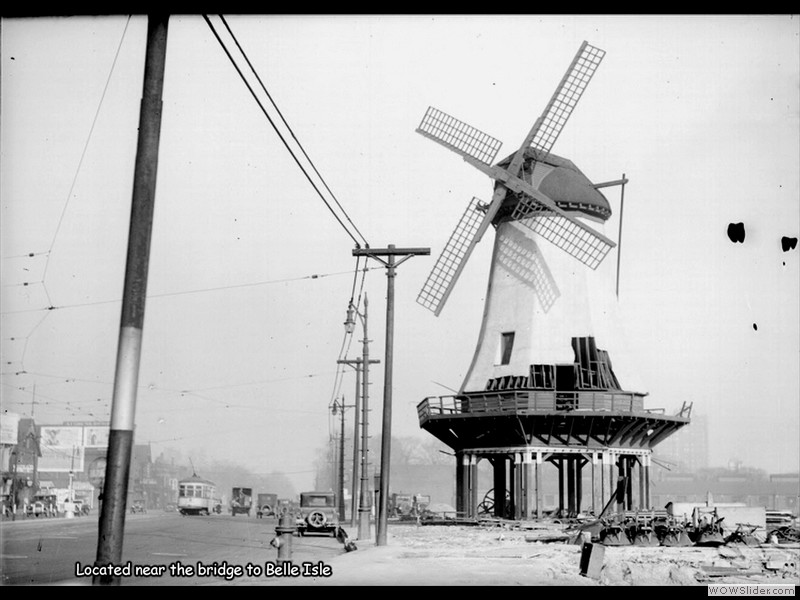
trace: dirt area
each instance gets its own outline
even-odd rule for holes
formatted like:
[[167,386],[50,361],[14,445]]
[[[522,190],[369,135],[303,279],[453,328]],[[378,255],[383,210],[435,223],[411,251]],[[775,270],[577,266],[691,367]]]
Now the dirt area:
[[331,561],[332,577],[324,579],[297,579],[294,584],[363,585],[553,585],[624,586],[732,584],[780,583],[798,585],[799,580],[800,549],[797,544],[785,545],[698,547],[632,547],[603,546],[601,561],[592,576],[581,576],[582,545],[560,541],[532,541],[563,532],[559,529],[513,529],[502,527],[391,524],[388,530],[386,545],[378,547],[371,541],[356,541],[359,550],[336,557]]

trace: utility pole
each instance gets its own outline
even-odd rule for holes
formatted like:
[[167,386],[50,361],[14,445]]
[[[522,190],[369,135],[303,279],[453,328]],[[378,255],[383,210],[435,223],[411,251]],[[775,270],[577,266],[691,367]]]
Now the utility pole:
[[358,536],[358,540],[365,540],[371,537],[370,528],[370,520],[371,506],[368,477],[368,415],[369,395],[368,391],[369,381],[369,363],[378,362],[369,360],[368,317],[368,300],[366,292],[364,298],[364,314],[359,313],[351,302],[347,314],[347,318],[344,324],[347,332],[351,334],[355,326],[353,314],[358,315],[362,322],[363,332],[361,365],[363,370],[362,387],[361,467],[360,471]]
[[[162,109],[162,102],[169,14],[153,14],[148,16],[148,27],[142,99],[141,103],[125,276],[112,406],[106,471],[99,525],[98,542],[95,565],[121,564],[127,494],[133,443],[135,409],[140,361],[151,234],[153,219]],[[120,576],[97,576],[92,579],[94,585],[120,585]]]
[[[362,403],[362,393],[361,376],[363,359],[359,357],[353,360],[337,360],[337,364],[344,364],[354,367],[356,374],[356,391],[355,396],[353,458],[351,494],[352,499],[351,506],[351,527],[357,527],[358,520],[356,486],[359,479],[360,442],[359,433],[360,419],[359,414]],[[380,363],[380,360],[370,360],[370,364],[375,364]]]
[[[430,255],[430,248],[396,248],[392,243],[386,249],[365,249],[357,248],[352,251],[354,256],[366,256],[377,260],[387,267],[387,298],[384,387],[383,420],[379,501],[377,520],[376,545],[381,546],[386,545],[388,518],[387,512],[390,475],[392,384],[394,317],[394,280],[396,267],[415,255]],[[404,256],[399,261],[395,262],[395,256]],[[379,257],[386,256],[386,261]]]
[[344,522],[345,518],[344,485],[344,460],[345,456],[344,452],[345,444],[345,403],[343,396],[341,406],[335,400],[332,409],[332,414],[336,415],[339,409],[341,412],[341,430],[339,438],[339,452],[338,469],[337,486],[338,508],[340,522]]

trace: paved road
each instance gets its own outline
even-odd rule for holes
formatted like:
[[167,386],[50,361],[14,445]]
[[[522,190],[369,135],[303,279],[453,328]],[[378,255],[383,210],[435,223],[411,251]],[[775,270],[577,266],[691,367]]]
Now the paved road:
[[[241,571],[245,579],[247,563],[266,569],[277,560],[277,550],[269,544],[275,536],[276,519],[223,515],[213,515],[206,517],[183,517],[177,513],[151,512],[144,514],[127,515],[123,542],[122,567],[130,562],[131,574],[121,577],[119,585],[218,585],[235,580],[237,571]],[[1,523],[0,528],[2,551],[0,570],[3,585],[60,584],[91,585],[91,568],[96,557],[98,538],[97,515],[70,519],[36,519]],[[332,537],[309,536],[292,538],[292,564],[307,562],[317,565],[345,552],[341,543]],[[195,569],[191,575],[178,575],[178,565]],[[144,567],[152,567],[153,575],[146,576]],[[205,567],[208,572],[200,576],[198,566]]]

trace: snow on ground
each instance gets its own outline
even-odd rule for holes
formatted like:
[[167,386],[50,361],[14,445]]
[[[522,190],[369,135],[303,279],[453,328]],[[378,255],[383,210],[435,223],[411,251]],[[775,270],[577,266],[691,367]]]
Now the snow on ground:
[[800,581],[798,570],[800,551],[797,547],[766,545],[755,547],[739,546],[670,548],[666,547],[605,547],[598,579],[580,575],[582,549],[580,545],[561,542],[530,541],[534,536],[546,533],[542,529],[530,530],[501,527],[392,524],[387,529],[387,545],[378,547],[373,540],[354,540],[359,550],[337,556],[329,562],[333,572],[329,578],[289,578],[242,581],[243,584],[316,585],[407,585],[430,586],[509,585],[590,586],[695,586],[710,583],[776,583],[797,585]]

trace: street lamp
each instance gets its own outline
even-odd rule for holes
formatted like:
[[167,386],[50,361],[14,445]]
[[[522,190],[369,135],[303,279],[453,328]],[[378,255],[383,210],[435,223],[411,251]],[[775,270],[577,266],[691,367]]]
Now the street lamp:
[[361,467],[360,471],[358,537],[359,540],[365,540],[371,537],[370,524],[371,503],[368,488],[367,472],[368,468],[368,410],[369,398],[368,394],[369,376],[369,363],[378,361],[369,361],[368,338],[368,300],[365,292],[364,297],[364,312],[360,314],[351,301],[347,311],[347,316],[344,326],[348,334],[353,332],[355,327],[354,315],[358,316],[362,323],[363,333],[362,347],[363,347],[361,364],[363,372],[362,380],[361,407],[362,411],[361,444]]

